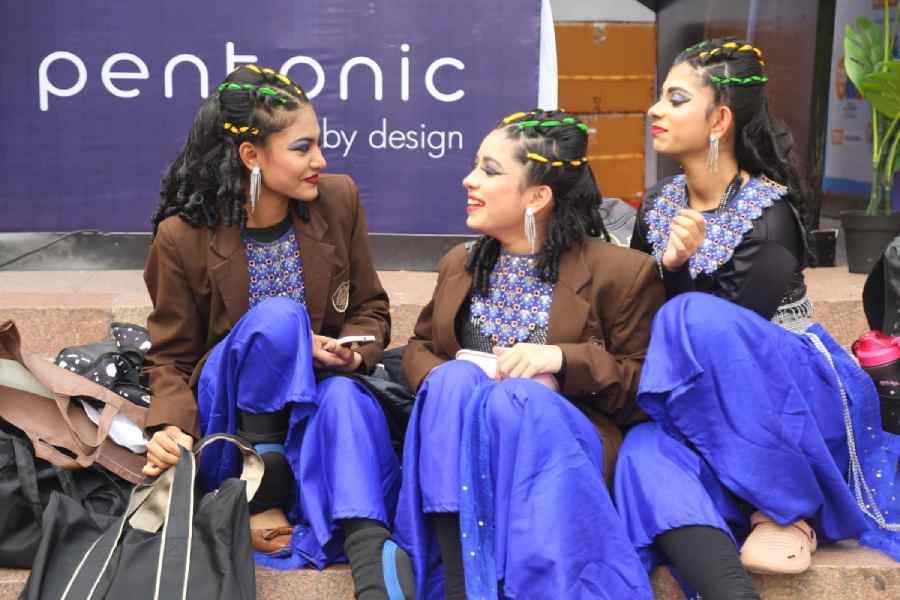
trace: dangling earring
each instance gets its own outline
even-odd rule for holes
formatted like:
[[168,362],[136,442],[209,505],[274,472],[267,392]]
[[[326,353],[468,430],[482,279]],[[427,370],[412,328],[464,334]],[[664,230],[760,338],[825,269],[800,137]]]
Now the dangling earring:
[[250,192],[250,213],[254,214],[256,205],[259,195],[261,180],[261,172],[259,166],[254,166],[251,171],[250,176],[249,194]]
[[524,223],[525,233],[527,240],[530,245],[532,255],[536,252],[536,236],[537,238],[535,213],[533,207],[527,207],[525,213],[525,218]]
[[709,148],[707,160],[707,166],[709,170],[713,172],[717,171],[719,151],[719,138],[714,134],[710,134],[709,141]]

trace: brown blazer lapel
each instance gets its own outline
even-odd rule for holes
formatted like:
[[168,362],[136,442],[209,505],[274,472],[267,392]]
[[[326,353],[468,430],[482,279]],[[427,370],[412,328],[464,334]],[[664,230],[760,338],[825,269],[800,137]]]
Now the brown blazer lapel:
[[331,282],[336,255],[334,245],[322,240],[329,226],[318,209],[317,203],[323,200],[319,199],[309,205],[309,221],[305,222],[295,215],[293,222],[303,267],[306,304],[313,332],[320,331],[330,298]]
[[442,285],[441,294],[436,300],[433,318],[434,326],[434,336],[435,347],[441,350],[452,359],[461,347],[456,334],[456,317],[471,288],[472,282],[472,275],[462,269],[450,275]]
[[231,327],[247,312],[249,305],[249,277],[245,254],[238,227],[219,227],[213,234],[210,244],[209,261],[208,259],[210,277],[223,300],[230,322]]
[[571,249],[563,255],[560,265],[559,279],[554,288],[548,330],[548,344],[554,344],[580,341],[590,312],[590,303],[577,294],[591,281],[591,274],[585,263],[580,246]]

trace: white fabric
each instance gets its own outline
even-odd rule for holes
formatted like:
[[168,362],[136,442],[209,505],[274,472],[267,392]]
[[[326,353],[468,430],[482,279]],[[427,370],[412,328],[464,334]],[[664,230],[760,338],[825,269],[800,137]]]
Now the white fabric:
[[[109,438],[117,444],[126,448],[135,453],[140,454],[146,453],[148,440],[144,435],[142,429],[125,416],[121,414],[117,414],[113,419],[109,432]],[[99,425],[100,417],[100,412],[88,403],[82,402],[82,405],[88,418],[94,423]]]
[[541,9],[540,38],[539,73],[537,106],[543,110],[556,110],[558,106],[558,78],[557,55],[554,24],[550,0],[542,0]]

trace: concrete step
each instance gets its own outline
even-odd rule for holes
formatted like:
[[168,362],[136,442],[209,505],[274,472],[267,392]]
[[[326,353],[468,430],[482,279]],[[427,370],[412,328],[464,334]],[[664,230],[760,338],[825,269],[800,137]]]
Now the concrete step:
[[[849,541],[822,548],[815,554],[812,568],[800,576],[754,576],[755,585],[764,600],[868,600],[900,598],[900,564],[873,550],[859,547]],[[292,571],[276,571],[257,567],[257,591],[259,600],[353,600],[353,583],[347,566],[337,565],[322,571],[307,569]],[[653,575],[653,587],[656,600],[684,600],[684,596],[667,569],[659,568]],[[0,600],[14,600],[27,581],[28,571],[0,569]]]
[[[63,347],[96,341],[106,336],[109,322],[115,320],[144,324],[150,309],[150,301],[144,286],[140,271],[69,271],[61,272],[39,271],[0,271],[0,320],[15,319],[27,350],[52,357]],[[810,296],[815,306],[815,318],[826,327],[841,345],[847,346],[868,328],[861,306],[861,293],[865,279],[863,275],[849,273],[845,267],[807,269],[806,276]],[[430,299],[436,279],[435,273],[395,271],[380,272],[381,279],[391,299],[392,329],[392,346],[404,344],[411,334],[420,310]]]
[[[26,349],[47,356],[53,356],[64,346],[93,342],[105,338],[109,321],[127,321],[143,324],[150,310],[150,303],[139,271],[44,272],[0,272],[0,321],[13,318],[20,329]],[[807,573],[796,577],[776,576],[755,577],[757,585],[765,600],[800,600],[830,598],[843,600],[900,598],[900,564],[874,551],[845,543],[821,549],[815,556],[813,566]],[[860,305],[864,276],[848,273],[846,267],[807,269],[806,276],[810,296],[815,306],[815,317],[842,345],[847,346],[868,328]],[[352,581],[347,567],[337,566],[321,572],[310,570],[279,572],[261,568],[257,569],[257,586],[260,600],[299,598],[311,600],[352,600]],[[392,345],[402,345],[410,336],[419,311],[430,298],[436,278],[434,273],[387,271],[379,274],[392,302]],[[0,600],[13,600],[23,587],[28,571],[0,570]],[[666,569],[658,569],[653,578],[656,597],[661,600],[683,600],[683,595]]]
[[[110,321],[125,321],[143,325],[152,307],[140,271],[119,270],[115,271],[0,271],[0,320],[11,319],[15,321],[27,350],[46,356],[53,356],[64,347],[105,339]],[[379,273],[391,300],[392,330],[392,346],[404,344],[411,334],[421,308],[429,301],[436,281],[436,273],[391,271]]]

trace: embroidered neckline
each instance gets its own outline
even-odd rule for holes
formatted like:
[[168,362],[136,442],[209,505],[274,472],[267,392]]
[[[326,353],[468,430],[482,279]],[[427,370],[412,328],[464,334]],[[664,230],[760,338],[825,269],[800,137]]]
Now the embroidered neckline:
[[249,284],[249,307],[253,307],[267,297],[288,296],[301,304],[305,304],[305,286],[303,265],[294,231],[290,229],[275,241],[267,243],[254,240],[248,236],[244,236],[243,241],[248,268]]
[[553,285],[540,280],[536,273],[536,260],[534,255],[517,255],[504,252],[500,255],[490,276],[489,294],[485,297],[473,291],[471,298],[471,317],[475,325],[494,345],[511,346],[516,343],[529,341],[534,331],[547,328],[549,321],[549,313],[552,302]]
[[[697,252],[687,261],[691,278],[695,278],[701,273],[710,274],[731,259],[735,249],[746,233],[753,228],[753,222],[761,216],[763,211],[787,194],[788,188],[764,176],[757,176],[750,179],[723,209],[704,214],[706,221],[706,236]],[[687,205],[687,192],[685,175],[678,175],[662,186],[660,193],[652,200],[653,204],[646,212],[646,220],[648,228],[648,241],[652,244],[654,257],[660,265],[668,242],[671,221],[677,213]]]

